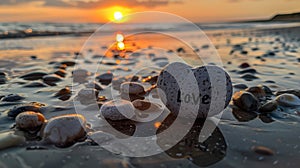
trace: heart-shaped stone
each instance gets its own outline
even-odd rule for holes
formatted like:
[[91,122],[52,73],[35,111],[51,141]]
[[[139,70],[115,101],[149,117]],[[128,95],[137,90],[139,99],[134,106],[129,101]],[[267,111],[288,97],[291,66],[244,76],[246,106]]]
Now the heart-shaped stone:
[[193,68],[183,63],[177,62],[170,64],[162,70],[158,78],[157,87],[159,91],[159,95],[163,102],[166,106],[173,114],[178,115],[185,117],[191,117],[204,118],[216,115],[220,113],[229,103],[231,99],[232,93],[232,83],[229,75],[221,68],[217,66],[204,66]]

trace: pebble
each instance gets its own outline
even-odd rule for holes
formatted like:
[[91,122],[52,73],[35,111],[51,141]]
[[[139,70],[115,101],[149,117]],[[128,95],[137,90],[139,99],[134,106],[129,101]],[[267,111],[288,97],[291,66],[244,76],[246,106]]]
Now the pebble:
[[208,49],[210,46],[208,44],[202,45],[201,49],[202,48],[203,49]]
[[181,47],[176,50],[178,53],[185,53],[186,52],[184,48]]
[[49,75],[45,72],[31,72],[29,73],[24,75],[19,78],[21,78],[25,80],[34,80],[43,79],[44,76]]
[[64,101],[67,100],[71,97],[71,91],[69,87],[66,87],[62,89],[57,92],[54,96],[55,97],[59,97],[57,98]]
[[232,113],[235,118],[240,122],[247,122],[252,120],[256,118],[257,118],[257,113],[253,112],[248,112],[241,110],[243,109],[237,108],[232,108]]
[[36,60],[37,58],[37,56],[35,55],[33,55],[29,57],[33,60]]
[[89,77],[87,76],[91,75],[91,73],[84,69],[77,69],[73,71],[72,70],[72,74],[74,78],[77,77]]
[[249,52],[244,50],[240,52],[242,55],[247,55],[248,53]]
[[52,118],[48,121],[46,125],[43,129],[42,131],[42,135],[43,141],[48,143],[53,144],[58,147],[68,147],[74,144],[79,141],[84,140],[86,137],[86,120],[83,115],[77,114],[67,114],[69,115],[64,115]]
[[53,75],[47,75],[43,76],[43,79],[44,83],[45,83],[52,86],[53,85],[55,85],[55,83],[62,81],[61,77],[55,74],[51,74]]
[[136,100],[132,102],[133,106],[137,109],[142,111],[146,110],[150,108],[152,103],[148,101],[142,100]]
[[83,104],[85,104],[96,103],[99,92],[98,90],[91,88],[86,88],[82,89],[79,91],[77,96],[78,96],[79,101]]
[[250,112],[255,111],[257,110],[259,106],[259,102],[256,97],[252,94],[248,92],[242,91],[238,91],[240,92],[236,92],[233,96],[233,100],[234,104],[243,110],[247,111],[245,112]]
[[102,60],[104,61],[101,61],[101,64],[113,66],[111,65],[119,65],[115,62],[109,61]]
[[1,79],[2,77],[6,77],[7,76],[6,72],[0,71],[0,75]]
[[256,98],[260,100],[260,99],[264,100],[266,98],[266,94],[262,87],[256,86],[248,88],[244,91],[246,91],[252,93]]
[[17,115],[16,120],[16,124],[17,128],[22,129],[20,130],[31,131],[35,131],[39,129],[45,122],[45,118],[42,114],[30,111],[26,111],[28,112],[24,112]]
[[277,96],[281,95],[282,94],[288,93],[289,94],[293,94],[300,98],[300,90],[298,89],[291,89],[289,90],[284,90],[278,91],[274,94]]
[[73,66],[77,63],[73,61],[64,61],[60,63],[63,65],[69,66]]
[[275,81],[271,80],[266,80],[265,83],[273,83],[271,84],[277,83]]
[[254,75],[250,73],[247,73],[241,76],[241,78],[245,79],[247,81],[251,81],[259,78]]
[[24,97],[17,94],[10,94],[6,96],[1,99],[1,101],[9,102],[13,102],[18,101],[25,99]]
[[5,84],[7,80],[7,74],[4,72],[0,71],[0,84]]
[[29,83],[23,86],[29,88],[42,87],[46,87],[48,86],[43,83],[39,82],[33,82]]
[[24,136],[20,135],[19,136],[16,132],[12,131],[7,131],[9,132],[1,132],[0,135],[0,150],[5,149],[11,147],[17,146],[21,144],[25,143],[26,140]]
[[245,62],[245,63],[240,64],[239,67],[240,68],[244,69],[245,68],[249,68],[250,66],[250,64],[249,64]]
[[267,113],[263,113],[259,115],[259,119],[263,122],[266,123],[271,123],[275,121],[276,120],[273,120],[271,116]]
[[98,79],[101,84],[105,85],[109,85],[111,82],[113,78],[113,74],[109,72],[107,73],[105,73],[100,75],[95,78]]
[[258,72],[254,69],[252,68],[249,68],[245,69],[241,71],[237,72],[240,74],[245,74],[247,73],[254,74]]
[[0,84],[5,84],[7,80],[7,78],[5,77],[0,77]]
[[129,75],[131,76],[122,77],[124,76],[114,77],[112,81],[112,85],[113,89],[118,90],[120,90],[120,87],[122,83],[127,82],[135,82],[139,80],[139,77],[137,76],[133,76]]
[[300,106],[300,98],[296,96],[293,94],[283,93],[285,94],[282,94],[276,97],[276,99],[275,99],[279,105],[287,107],[291,107]]
[[162,106],[156,103],[153,103],[149,101],[145,100],[136,100],[132,102],[132,103],[135,108],[135,114],[136,114],[133,120],[139,122],[146,122],[153,121],[153,120],[158,118],[162,113],[164,109],[163,110]]
[[60,69],[56,71],[53,73],[61,77],[65,77],[67,73],[64,69]]
[[278,105],[277,106],[277,102],[273,101],[270,101],[266,103],[259,108],[259,112],[266,113],[267,112],[271,112],[277,109]]
[[59,69],[66,70],[67,66],[66,64],[60,64],[57,68]]
[[168,58],[166,57],[156,57],[152,59],[153,62],[163,60],[164,61],[168,61]]
[[112,121],[122,120],[126,120],[130,119],[135,115],[134,111],[134,107],[131,102],[124,100],[113,100],[108,102],[107,102],[101,106],[100,111],[100,116],[104,117],[105,119],[114,120]]
[[267,95],[273,95],[273,93],[271,89],[267,86],[263,85],[258,85],[258,87],[261,87]]
[[275,52],[270,51],[267,53],[265,53],[269,56],[275,56],[276,55]]
[[156,62],[156,65],[160,67],[163,67],[169,64],[169,62],[165,61],[161,62]]
[[87,77],[91,75],[91,73],[86,70],[82,69],[77,69],[73,71],[72,72],[73,82],[84,83],[87,81]]
[[93,88],[99,91],[103,90],[103,89],[99,84],[94,81],[92,82],[90,82],[84,86],[86,86],[86,88]]
[[234,88],[241,89],[245,89],[249,87],[245,84],[237,84],[233,85]]
[[134,82],[125,82],[121,84],[120,89],[121,93],[131,94],[138,95],[143,95],[145,92],[144,88],[140,83]]
[[252,149],[255,153],[262,155],[271,156],[275,154],[275,152],[271,149],[264,146],[253,146]]
[[14,118],[19,114],[23,112],[30,111],[42,113],[41,108],[46,105],[40,103],[34,102],[31,103],[19,105],[14,107],[8,111],[8,117],[10,117]]
[[135,100],[143,100],[146,98],[142,95],[138,95],[125,93],[121,93],[120,96],[122,99],[133,102]]
[[[191,67],[182,63],[176,62],[171,64],[170,64],[162,70],[158,78],[157,86],[159,90],[159,94],[163,102],[166,106],[173,114],[177,115],[180,109],[183,110],[180,106],[184,106],[184,111],[188,112],[184,114],[186,118],[187,117],[194,117],[196,114],[198,118],[204,118],[208,116],[212,116],[217,114],[221,112],[229,103],[231,99],[232,93],[232,85],[231,80],[228,74],[222,69],[216,66],[205,66],[192,69]],[[220,96],[213,98],[214,102],[211,102],[211,94],[212,90],[210,80],[214,80],[216,81],[220,78],[223,78],[226,77],[226,83],[223,84],[227,87],[226,88],[225,92],[223,91],[214,90],[216,94],[225,94]],[[195,89],[199,90],[199,95],[195,95]],[[215,105],[213,104],[220,104],[219,102],[223,103],[225,106]],[[209,78],[208,69],[212,75]],[[213,83],[221,85],[220,82]],[[223,86],[217,86],[224,89]],[[208,114],[210,109],[211,114]],[[197,84],[195,85],[196,80]]]

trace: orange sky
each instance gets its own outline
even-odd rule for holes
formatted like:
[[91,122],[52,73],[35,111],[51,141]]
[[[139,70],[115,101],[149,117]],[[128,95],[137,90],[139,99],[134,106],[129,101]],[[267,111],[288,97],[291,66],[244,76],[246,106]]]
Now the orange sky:
[[13,21],[22,22],[107,22],[109,19],[109,15],[112,15],[113,11],[117,9],[112,6],[122,6],[121,10],[123,10],[127,13],[139,12],[147,10],[155,10],[173,13],[195,22],[202,22],[225,21],[249,19],[262,18],[268,18],[275,14],[280,13],[300,12],[300,0],[0,0],[0,22],[9,22]]

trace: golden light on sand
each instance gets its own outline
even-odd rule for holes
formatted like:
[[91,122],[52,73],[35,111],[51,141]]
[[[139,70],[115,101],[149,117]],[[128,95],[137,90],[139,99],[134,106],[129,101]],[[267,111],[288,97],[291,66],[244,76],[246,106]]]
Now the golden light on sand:
[[117,49],[121,51],[125,49],[125,44],[122,42],[118,42],[117,45]]
[[114,19],[117,21],[121,21],[123,17],[123,15],[120,11],[116,11],[115,13],[114,11]]
[[122,34],[118,33],[116,35],[116,41],[119,42],[123,42],[124,40],[124,36]]

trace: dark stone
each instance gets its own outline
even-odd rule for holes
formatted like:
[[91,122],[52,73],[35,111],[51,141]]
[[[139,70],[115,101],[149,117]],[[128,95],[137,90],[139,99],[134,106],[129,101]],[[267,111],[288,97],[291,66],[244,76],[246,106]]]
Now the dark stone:
[[45,72],[33,72],[26,74],[20,77],[21,78],[25,80],[35,80],[42,79],[44,76],[49,75]]
[[43,83],[39,82],[34,82],[24,85],[24,87],[30,88],[34,88],[37,87],[35,88],[42,87],[46,87],[48,86]]
[[243,68],[249,68],[250,66],[250,64],[249,64],[245,62],[246,63],[241,63],[243,64],[239,65],[239,68],[245,69]]
[[25,98],[17,94],[10,94],[2,98],[2,101],[11,102],[19,101],[25,99]]
[[45,105],[40,103],[34,102],[32,102],[32,103],[20,105],[16,106],[9,110],[7,114],[8,114],[8,117],[10,117],[14,118],[19,114],[26,111],[30,111],[42,113],[41,107],[45,106]]
[[240,74],[241,74],[249,73],[254,74],[258,72],[254,69],[252,68],[248,68],[246,69],[245,69],[241,71],[237,72]]

